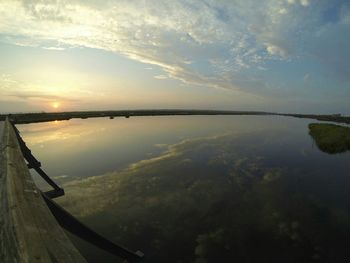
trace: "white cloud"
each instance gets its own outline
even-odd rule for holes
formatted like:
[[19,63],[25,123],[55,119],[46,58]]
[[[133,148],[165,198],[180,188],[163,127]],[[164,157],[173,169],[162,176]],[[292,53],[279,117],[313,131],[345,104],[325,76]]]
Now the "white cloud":
[[157,75],[153,77],[156,79],[163,80],[169,78],[165,75]]
[[287,56],[287,52],[281,48],[281,47],[269,44],[266,44],[268,53],[270,53],[272,55],[277,55],[282,57],[286,57]]
[[310,0],[300,0],[300,4],[303,6],[309,6],[310,4]]
[[[264,62],[271,60],[288,60],[306,55],[305,52],[315,55],[313,51],[303,47],[303,43],[313,44],[315,32],[323,27],[321,16],[326,0],[320,0],[317,5],[309,0],[289,0],[283,1],[267,0],[261,1],[245,0],[170,1],[152,0],[136,1],[121,0],[99,1],[24,1],[2,0],[0,4],[0,32],[2,36],[0,40],[19,45],[28,45],[51,49],[60,49],[67,46],[79,46],[102,49],[118,53],[141,62],[160,67],[168,77],[176,78],[186,83],[211,87],[245,91],[250,90],[245,85],[256,80],[239,72],[249,69],[253,71],[264,67]],[[195,68],[196,60],[201,62],[205,69]],[[348,13],[344,12],[343,21],[348,21]],[[316,7],[312,10],[304,7],[312,4]],[[316,57],[322,56],[319,52]]]
[[65,48],[59,47],[43,47],[43,49],[49,50],[60,51],[65,50]]
[[288,12],[289,11],[285,8],[281,8],[278,12],[280,14],[287,14]]

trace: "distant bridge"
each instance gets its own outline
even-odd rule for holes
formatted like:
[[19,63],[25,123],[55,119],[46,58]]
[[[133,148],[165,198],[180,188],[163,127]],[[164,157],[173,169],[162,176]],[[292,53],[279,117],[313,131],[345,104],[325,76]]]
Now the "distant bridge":
[[[87,262],[66,235],[62,227],[74,234],[98,247],[122,258],[127,262],[138,262],[144,257],[141,251],[135,253],[106,239],[84,225],[53,201],[53,198],[64,195],[64,190],[57,185],[46,174],[41,168],[41,164],[31,153],[20,136],[18,131],[8,118],[0,124],[0,145],[1,149],[0,160],[0,262],[5,263],[81,263]],[[46,192],[40,191],[35,184],[28,169],[34,169],[52,186],[53,190]]]

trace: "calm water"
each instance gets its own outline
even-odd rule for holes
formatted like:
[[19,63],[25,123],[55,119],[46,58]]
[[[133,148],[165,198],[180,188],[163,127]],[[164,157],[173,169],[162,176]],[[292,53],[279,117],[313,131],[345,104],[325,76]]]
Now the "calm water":
[[[308,124],[315,121],[282,117],[250,116],[184,116],[180,117],[146,117],[80,120],[24,125],[19,126],[22,135],[37,158],[42,162],[44,170],[65,188],[66,196],[56,199],[64,207],[94,229],[116,242],[145,253],[148,262],[349,262],[350,230],[350,153],[331,155],[320,151],[308,134]],[[73,239],[89,262],[118,262],[115,258],[81,241]],[[43,190],[46,186],[36,177],[38,183]]]

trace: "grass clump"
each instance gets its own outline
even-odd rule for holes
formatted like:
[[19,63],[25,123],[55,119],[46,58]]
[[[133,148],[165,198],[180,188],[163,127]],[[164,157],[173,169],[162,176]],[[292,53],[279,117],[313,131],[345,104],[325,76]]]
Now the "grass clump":
[[350,150],[350,128],[333,124],[314,123],[309,125],[309,132],[310,136],[314,139],[319,149],[324,152],[331,154],[340,153]]

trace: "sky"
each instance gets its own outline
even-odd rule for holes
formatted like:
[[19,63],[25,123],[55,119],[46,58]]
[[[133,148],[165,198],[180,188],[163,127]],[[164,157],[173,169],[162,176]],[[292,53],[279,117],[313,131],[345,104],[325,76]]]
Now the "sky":
[[171,0],[109,0],[105,1],[91,0],[72,0],[68,1],[50,0],[0,0],[0,113],[48,111],[185,108],[194,109],[251,110],[297,113],[340,113],[350,115],[350,1],[346,0]]

